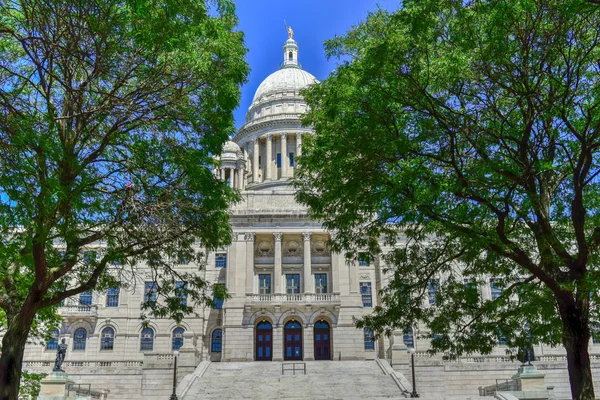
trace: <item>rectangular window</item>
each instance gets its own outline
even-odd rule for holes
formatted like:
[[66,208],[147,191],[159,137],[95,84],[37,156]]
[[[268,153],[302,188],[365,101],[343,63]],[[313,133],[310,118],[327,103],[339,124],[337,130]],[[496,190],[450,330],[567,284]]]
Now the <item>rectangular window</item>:
[[227,253],[216,253],[215,256],[215,264],[216,268],[225,268],[227,265]]
[[109,288],[107,292],[106,303],[106,307],[118,307],[119,303],[119,300],[120,288]]
[[269,274],[259,274],[259,293],[262,294],[271,294],[271,275]]
[[158,287],[157,282],[145,282],[144,302],[145,301],[150,301],[155,302],[157,299],[157,289]]
[[366,253],[359,253],[358,259],[359,263],[359,266],[361,266],[365,267],[370,266],[370,259],[368,254]]
[[176,297],[180,299],[180,304],[184,306],[187,306],[187,299],[186,282],[181,281],[177,281],[179,282],[176,282],[175,293]]
[[258,160],[258,168],[261,168],[262,166],[262,156],[259,155]]
[[433,279],[428,281],[428,286],[427,284],[428,292],[429,304],[432,305],[436,303],[436,298],[435,300],[436,295],[439,285],[439,279]]
[[[213,309],[222,309],[223,307],[224,300],[222,299],[217,299],[216,296],[213,295],[213,300],[214,306],[213,304]],[[222,285],[220,283],[218,286],[222,287]],[[220,290],[214,290],[217,291],[222,291]],[[216,284],[215,286],[217,286]]]
[[374,350],[375,346],[375,342],[373,340],[373,334],[372,330],[368,328],[364,328],[364,349],[367,350]]
[[492,278],[490,279],[491,299],[495,300],[500,297],[501,293],[502,293],[502,289],[499,284],[498,279]]
[[298,294],[300,293],[299,274],[286,274],[286,293],[289,294]]
[[372,307],[372,297],[371,286],[371,282],[360,282],[360,290],[362,298],[363,306],[364,307]]
[[85,291],[80,294],[79,301],[80,305],[91,305],[92,303],[92,292],[90,291]]
[[290,167],[294,167],[294,153],[289,153],[289,165]]
[[319,293],[324,294],[322,293],[327,293],[327,274],[315,274],[315,293]]
[[281,153],[277,153],[276,159],[277,161],[277,168],[281,168]]

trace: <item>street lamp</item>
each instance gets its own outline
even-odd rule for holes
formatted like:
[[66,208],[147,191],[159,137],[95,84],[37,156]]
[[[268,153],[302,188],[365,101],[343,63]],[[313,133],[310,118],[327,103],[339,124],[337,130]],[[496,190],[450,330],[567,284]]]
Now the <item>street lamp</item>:
[[418,398],[421,396],[417,393],[416,389],[415,372],[415,361],[414,357],[415,355],[415,351],[416,351],[414,347],[409,347],[408,349],[408,353],[411,354],[412,375],[412,384],[413,390],[411,394],[410,395],[411,398]]
[[177,359],[179,355],[179,351],[175,350],[173,352],[174,359],[173,380],[173,391],[171,397],[170,395],[170,400],[178,400],[176,392],[177,380]]

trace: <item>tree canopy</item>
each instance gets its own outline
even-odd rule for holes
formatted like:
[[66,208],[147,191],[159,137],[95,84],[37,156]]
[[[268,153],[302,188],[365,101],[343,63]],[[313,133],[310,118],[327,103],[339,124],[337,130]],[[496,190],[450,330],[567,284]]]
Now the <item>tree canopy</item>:
[[[534,342],[565,345],[573,399],[594,399],[588,350],[590,327],[598,321],[598,247],[600,243],[599,183],[600,111],[600,12],[597,5],[581,0],[484,0],[462,1],[406,1],[396,13],[379,10],[344,35],[325,42],[327,55],[341,60],[329,78],[303,91],[309,107],[303,123],[314,126],[316,136],[305,141],[296,179],[299,200],[309,206],[310,213],[336,234],[331,247],[355,257],[360,250],[382,258],[391,279],[381,293],[382,305],[358,323],[384,334],[425,323],[433,348],[451,357],[476,352],[488,353],[502,339],[514,353]],[[482,300],[478,287],[490,283],[502,294]],[[380,240],[392,250],[382,252]]]
[[[248,72],[242,33],[235,30],[237,19],[232,0],[197,1],[95,0],[76,2],[65,0],[13,0],[0,3],[0,309],[6,320],[0,365],[0,399],[16,398],[24,343],[36,319],[66,298],[91,289],[124,286],[132,282],[136,261],[147,261],[164,301],[144,303],[156,313],[180,319],[193,309],[176,298],[182,291],[197,303],[212,302],[212,288],[195,273],[183,273],[174,267],[181,259],[201,259],[196,247],[211,249],[228,242],[231,236],[227,208],[237,195],[212,175],[213,157],[234,130],[233,113]],[[175,290],[181,280],[187,284]]]

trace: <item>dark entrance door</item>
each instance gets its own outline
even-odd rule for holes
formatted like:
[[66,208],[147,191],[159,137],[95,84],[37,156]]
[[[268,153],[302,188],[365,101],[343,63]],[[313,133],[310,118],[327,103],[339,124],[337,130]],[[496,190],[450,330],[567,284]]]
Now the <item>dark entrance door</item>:
[[331,360],[330,332],[330,327],[328,323],[323,321],[320,321],[314,324],[314,352],[315,360]]
[[285,325],[284,330],[284,360],[302,360],[302,330],[301,326],[298,322],[294,321],[290,321]]
[[268,322],[262,322],[257,325],[256,330],[256,353],[255,357],[256,361],[272,361],[272,325]]

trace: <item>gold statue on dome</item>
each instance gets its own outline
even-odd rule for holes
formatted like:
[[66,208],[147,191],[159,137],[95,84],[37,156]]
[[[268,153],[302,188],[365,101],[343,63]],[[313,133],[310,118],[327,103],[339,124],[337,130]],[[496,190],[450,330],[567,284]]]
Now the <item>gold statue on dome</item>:
[[294,32],[291,26],[288,26],[284,19],[284,23],[285,25],[287,30],[288,36],[289,39],[293,39]]

